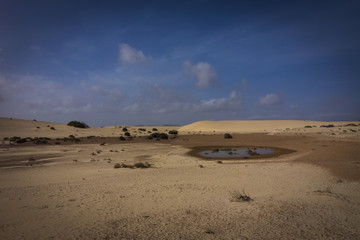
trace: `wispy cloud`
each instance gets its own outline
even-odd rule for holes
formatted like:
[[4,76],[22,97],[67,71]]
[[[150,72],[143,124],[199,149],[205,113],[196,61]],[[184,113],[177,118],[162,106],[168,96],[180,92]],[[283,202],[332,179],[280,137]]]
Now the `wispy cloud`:
[[90,94],[88,95],[92,95],[96,98],[101,98],[102,100],[107,102],[118,103],[126,99],[127,95],[120,89],[116,87],[106,87],[100,84],[93,84],[83,81],[81,83],[82,88]]
[[150,56],[145,56],[143,52],[140,50],[133,48],[129,45],[125,43],[121,43],[120,45],[119,43],[119,58],[122,63],[133,64],[135,64],[145,62],[152,59],[152,57]]
[[19,75],[6,76],[0,75],[0,95],[2,100],[0,103],[4,111],[3,114],[10,115],[20,113],[31,117],[34,114],[43,114],[50,115],[56,113],[64,114],[65,113],[69,113],[88,112],[92,110],[92,104],[88,101],[87,97],[81,96],[75,91],[58,82],[39,76],[17,76]]
[[188,92],[182,91],[176,91],[164,87],[158,84],[147,83],[142,85],[140,92],[136,99],[129,105],[123,108],[125,111],[146,113],[144,112],[159,114],[177,112],[188,113],[211,112],[223,112],[243,109],[243,104],[240,96],[234,91],[231,92],[228,97],[205,99],[197,99]]
[[241,99],[235,91],[232,91],[228,97],[226,99],[225,97],[221,98],[215,98],[207,100],[202,100],[198,103],[195,103],[190,106],[190,110],[192,111],[201,112],[209,112],[224,111],[239,110],[243,108],[243,105]]
[[282,103],[282,98],[280,94],[276,93],[271,93],[269,94],[268,94],[263,97],[261,97],[257,103],[257,104],[262,106],[271,105],[277,105]]
[[193,65],[190,61],[186,61],[182,63],[185,69],[185,74],[191,77],[192,77],[196,78],[197,82],[194,84],[198,87],[204,88],[212,86],[218,84],[218,78],[216,69],[211,65],[209,63],[201,62],[198,63]]

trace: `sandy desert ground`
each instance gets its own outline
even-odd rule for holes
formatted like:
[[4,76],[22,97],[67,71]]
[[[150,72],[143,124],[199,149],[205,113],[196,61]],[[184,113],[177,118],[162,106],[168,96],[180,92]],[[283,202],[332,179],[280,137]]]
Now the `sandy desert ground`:
[[[126,126],[133,138],[121,141],[118,136],[124,136],[123,126],[81,129],[59,124],[35,121],[1,118],[0,127],[0,164],[0,239],[360,239],[360,122],[267,121],[203,121],[184,126]],[[218,160],[205,160],[191,153],[193,147],[214,147],[261,146],[289,149],[294,152],[264,159]],[[179,134],[163,140],[149,139],[144,137],[154,132],[152,128],[157,128],[159,133],[178,129]],[[115,164],[133,164],[137,162],[148,162],[152,166],[146,169],[114,168]],[[51,138],[47,143],[35,144],[30,138]],[[15,136],[29,139],[23,143],[16,143],[8,139]],[[252,201],[242,201],[233,197],[245,194],[251,197]],[[224,132],[232,133],[233,139],[224,139]],[[80,141],[70,141],[69,134]]]

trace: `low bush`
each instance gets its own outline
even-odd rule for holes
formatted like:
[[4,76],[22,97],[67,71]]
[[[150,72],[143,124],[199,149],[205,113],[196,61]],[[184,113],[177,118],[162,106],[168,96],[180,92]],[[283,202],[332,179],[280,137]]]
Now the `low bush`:
[[328,125],[321,125],[320,127],[330,128],[335,127],[334,125],[330,124]]
[[228,133],[225,133],[224,136],[225,139],[232,139],[232,135]]
[[178,131],[176,130],[171,130],[170,129],[169,134],[177,135],[178,133]]
[[46,144],[49,142],[47,141],[51,139],[47,138],[44,138],[40,137],[41,138],[35,138],[34,141],[35,144]]
[[254,200],[244,192],[246,191],[243,191],[243,193],[235,192],[231,193],[230,200],[232,202],[249,202]]
[[152,131],[158,131],[158,129],[157,128],[153,128]]
[[347,124],[344,126],[360,126],[360,125],[354,124],[350,123],[352,124]]
[[152,165],[147,162],[143,163],[141,162],[137,162],[139,163],[135,163],[134,165],[122,163],[120,164],[121,163],[116,163],[114,166],[115,169],[120,168],[132,168],[130,169],[137,168],[150,168],[151,166]]
[[14,142],[19,143],[26,143],[27,141],[27,139],[25,138],[20,138],[22,139],[18,139]]
[[77,121],[71,121],[66,125],[78,128],[89,128],[89,127],[86,123]]
[[165,133],[161,133],[160,135],[160,139],[168,139],[168,135]]
[[123,132],[127,132],[128,130],[125,126],[122,130]]
[[123,141],[127,140],[122,136],[121,137],[120,135],[119,140]]
[[125,132],[125,136],[129,136],[128,137],[132,135],[128,132]]

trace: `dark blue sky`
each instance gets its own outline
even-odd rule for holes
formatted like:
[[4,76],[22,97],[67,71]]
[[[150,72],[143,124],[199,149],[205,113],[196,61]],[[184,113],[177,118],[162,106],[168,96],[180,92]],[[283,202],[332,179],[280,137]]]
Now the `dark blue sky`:
[[0,2],[0,116],[61,122],[81,120],[95,126],[121,124],[184,124],[199,120],[254,119],[274,119],[337,120],[360,120],[360,5],[359,1],[138,1],[12,1]]

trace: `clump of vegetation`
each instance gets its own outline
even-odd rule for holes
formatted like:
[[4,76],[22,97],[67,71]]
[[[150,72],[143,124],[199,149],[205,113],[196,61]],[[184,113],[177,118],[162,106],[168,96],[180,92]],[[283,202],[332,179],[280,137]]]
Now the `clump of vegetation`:
[[132,135],[128,132],[125,132],[125,136],[131,137],[130,136]]
[[154,139],[152,138],[159,139],[168,139],[168,135],[165,133],[152,133],[148,139]]
[[125,126],[122,130],[123,132],[127,132],[128,130]]
[[120,135],[119,140],[123,141],[127,140],[122,136],[121,137]]
[[215,232],[209,229],[208,229],[204,231],[206,232],[204,233],[209,234],[215,234]]
[[222,164],[222,161],[220,160],[218,160],[217,163]]
[[145,132],[147,130],[144,128],[138,128],[139,131],[141,131]]
[[157,128],[153,128],[152,131],[158,131],[158,129]]
[[330,128],[335,127],[333,124],[328,124],[330,125],[321,125],[320,127]]
[[50,127],[50,130],[57,130],[53,127]]
[[78,128],[89,128],[89,127],[86,123],[77,121],[71,121],[66,125],[71,126]]
[[21,139],[21,137],[15,136],[10,138],[5,137],[4,140],[8,140],[13,142],[17,142],[16,141]]
[[62,139],[65,141],[71,141],[76,142],[76,143],[81,141],[81,140],[77,138],[73,135],[69,135],[66,139],[66,137]]
[[253,199],[243,191],[243,193],[240,193],[236,191],[229,194],[231,195],[230,197],[230,201],[233,202],[248,202],[253,201]]
[[360,126],[360,125],[355,124],[351,123],[352,124],[347,124],[344,126]]
[[33,140],[34,143],[37,144],[47,144],[49,140],[51,140],[50,138],[44,137],[35,137]]
[[312,128],[312,126],[308,125],[306,126],[304,127],[306,128]]
[[232,135],[228,133],[225,133],[224,136],[225,139],[232,139]]
[[141,162],[137,162],[139,163],[135,163],[134,166],[136,168],[149,168],[152,166],[147,162],[143,163]]
[[139,162],[132,165],[130,164],[121,163],[121,164],[119,163],[115,164],[114,168],[132,168],[130,169],[137,168],[150,168],[151,166],[152,165],[147,162],[143,163],[141,162]]
[[27,138],[20,138],[22,139],[18,139],[14,142],[19,143],[26,143],[27,142]]
[[170,129],[169,134],[176,135],[178,134],[178,131],[176,130],[171,130]]

